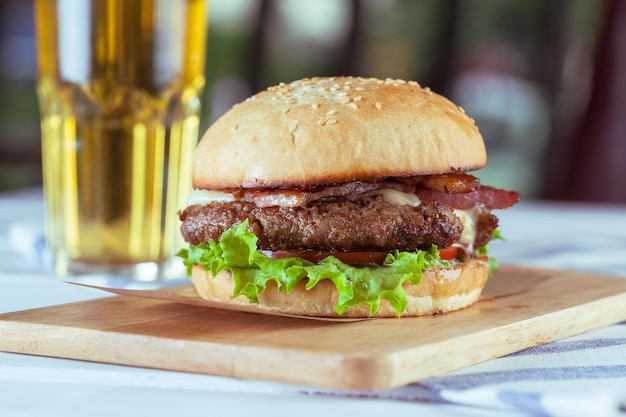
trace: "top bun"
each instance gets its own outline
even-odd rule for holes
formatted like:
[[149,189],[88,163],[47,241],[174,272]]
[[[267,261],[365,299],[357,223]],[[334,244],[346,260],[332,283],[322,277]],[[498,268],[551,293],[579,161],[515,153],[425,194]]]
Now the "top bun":
[[483,139],[473,120],[462,109],[443,97],[415,83],[401,80],[345,77],[304,79],[271,87],[234,106],[214,123],[203,136],[194,155],[191,181],[195,189],[212,189],[304,186],[399,177],[469,171],[485,167],[486,153]]

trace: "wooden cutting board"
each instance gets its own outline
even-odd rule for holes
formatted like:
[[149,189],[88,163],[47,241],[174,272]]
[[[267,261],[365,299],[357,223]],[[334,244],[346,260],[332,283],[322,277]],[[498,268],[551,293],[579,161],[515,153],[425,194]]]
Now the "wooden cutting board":
[[461,311],[421,318],[379,319],[350,322],[324,321],[226,311],[129,296],[119,296],[4,314],[0,315],[0,350],[22,353],[109,363],[282,382],[341,389],[372,390],[392,388],[606,325],[626,320],[626,279],[578,272],[551,271],[502,267],[490,280],[483,299],[471,307]]

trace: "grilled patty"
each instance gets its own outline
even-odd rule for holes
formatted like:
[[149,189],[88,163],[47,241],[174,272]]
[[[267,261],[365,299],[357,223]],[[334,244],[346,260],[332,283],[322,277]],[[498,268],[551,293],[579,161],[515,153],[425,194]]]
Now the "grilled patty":
[[[433,244],[443,249],[458,241],[463,230],[461,222],[449,206],[435,202],[414,207],[406,205],[390,205],[377,196],[354,201],[342,200],[318,201],[305,207],[275,207],[259,208],[253,203],[243,201],[190,206],[179,215],[182,222],[181,231],[186,241],[193,245],[210,240],[217,241],[223,232],[247,219],[249,223],[248,230],[257,235],[260,249],[273,251],[314,249],[326,251],[379,251],[427,249]],[[475,246],[482,246],[488,241],[497,224],[497,218],[486,211],[480,215],[477,223],[479,227]]]

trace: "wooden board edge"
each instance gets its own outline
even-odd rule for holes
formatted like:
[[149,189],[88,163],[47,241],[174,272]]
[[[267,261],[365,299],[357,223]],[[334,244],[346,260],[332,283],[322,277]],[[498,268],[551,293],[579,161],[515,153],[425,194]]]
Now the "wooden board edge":
[[[10,316],[0,317],[0,350],[39,355],[131,366],[296,384],[322,388],[355,391],[375,391],[395,388],[522,350],[526,348],[582,333],[600,327],[626,320],[626,291],[615,294],[482,331],[481,338],[475,338],[476,332],[471,336],[459,336],[442,346],[422,345],[392,352],[370,353],[357,352],[353,354],[282,349],[278,350],[274,347],[250,347],[245,355],[237,355],[238,344],[227,345],[203,341],[188,341],[182,346],[179,340],[163,338],[119,332],[107,332],[106,341],[99,330],[95,330],[58,325],[12,322]],[[128,357],[116,350],[116,346],[124,345],[126,350],[130,342],[133,349],[144,350],[139,362],[136,356]],[[472,349],[472,355],[461,364],[450,359],[458,349]],[[255,359],[269,356],[273,359],[260,368]],[[184,360],[175,366],[167,359],[177,354]],[[564,322],[555,333],[553,324],[548,331],[545,325],[556,321]],[[202,361],[208,347],[212,354],[210,362]],[[506,332],[520,334],[516,341],[506,337]],[[150,349],[150,342],[159,339],[159,348]],[[294,360],[286,368],[285,363],[292,355]],[[567,323],[571,317],[581,317],[575,322]],[[493,340],[486,350],[484,340]],[[84,347],[85,352],[75,352],[78,346]],[[439,358],[429,358],[435,351]],[[76,344],[75,340],[80,340],[81,345]],[[534,345],[527,340],[535,340]]]
[[[428,347],[424,345],[398,352],[391,353],[389,358],[396,371],[387,385],[382,387],[374,381],[370,385],[374,390],[383,389],[393,389],[446,373],[547,343],[582,334],[598,328],[626,321],[626,292],[526,319],[522,321],[493,328],[480,332],[481,338],[476,338],[476,334],[460,337],[438,348],[438,357],[452,358],[452,360],[439,361],[434,358],[424,361],[424,350]],[[574,324],[559,326],[556,333],[554,327],[542,325],[558,321],[563,322],[568,321],[573,314],[582,317]],[[466,352],[470,351],[475,352],[469,361],[466,356],[461,366],[455,359],[455,351],[460,348]],[[517,341],[507,337],[507,332],[516,332],[519,336]],[[536,340],[535,344],[523,343],[528,339]],[[484,340],[489,340],[489,346],[485,348]],[[421,354],[422,360],[416,360]],[[429,367],[424,367],[424,363],[428,363]],[[542,327],[547,330],[538,331]],[[579,314],[584,310],[586,314]]]
[[[238,355],[238,345],[229,346],[219,343],[186,341],[183,346],[177,340],[112,331],[108,331],[104,339],[99,330],[31,323],[5,321],[0,321],[0,350],[5,352],[117,365],[148,368],[152,369],[267,381],[327,389],[350,390],[371,390],[371,381],[390,381],[392,368],[386,356],[366,356],[358,353],[347,355],[330,352],[304,352],[300,350],[292,351],[267,347],[249,347],[245,355]],[[133,354],[129,357],[125,352],[135,352],[143,349],[141,357]],[[206,358],[207,349],[211,350],[211,361],[199,359]],[[152,349],[153,343],[158,340],[158,349]],[[170,360],[173,354],[178,356],[175,363]],[[290,366],[284,365],[292,359]],[[116,346],[125,346],[117,350]],[[264,361],[255,360],[262,357]]]

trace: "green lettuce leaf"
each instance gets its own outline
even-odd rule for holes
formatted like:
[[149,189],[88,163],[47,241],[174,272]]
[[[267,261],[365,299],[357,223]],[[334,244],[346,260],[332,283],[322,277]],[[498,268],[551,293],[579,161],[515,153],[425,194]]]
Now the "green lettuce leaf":
[[258,294],[263,293],[269,281],[274,281],[279,291],[290,292],[301,279],[309,278],[305,288],[311,289],[319,282],[326,279],[332,281],[336,287],[339,295],[336,311],[341,314],[351,307],[363,304],[368,306],[371,315],[377,313],[381,299],[388,300],[399,316],[406,309],[407,301],[402,285],[406,280],[415,286],[422,280],[422,271],[435,267],[449,266],[448,262],[441,260],[437,249],[434,245],[429,251],[402,252],[398,251],[388,254],[383,265],[353,266],[344,263],[331,255],[316,263],[296,257],[273,259],[258,251],[257,246],[257,237],[252,233],[246,231],[247,220],[222,234],[219,242],[207,242],[181,250],[178,255],[183,258],[189,275],[194,264],[198,264],[215,275],[224,270],[231,272],[234,282],[234,297],[245,295],[252,304],[258,302]]
[[483,246],[476,249],[476,253],[487,256],[489,265],[489,272],[490,276],[499,266],[497,259],[493,257],[488,256],[488,245],[495,240],[507,241],[502,235],[499,229],[495,229],[488,243]]

